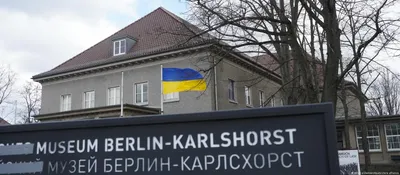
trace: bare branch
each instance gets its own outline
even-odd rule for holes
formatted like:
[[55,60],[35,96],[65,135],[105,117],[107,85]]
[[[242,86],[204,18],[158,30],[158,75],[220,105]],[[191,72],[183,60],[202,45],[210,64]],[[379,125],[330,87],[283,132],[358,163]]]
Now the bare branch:
[[40,105],[41,97],[41,89],[40,85],[36,83],[31,81],[27,81],[19,92],[20,96],[22,97],[24,101],[24,106],[23,104],[24,109],[21,113],[21,114],[22,123],[30,123],[37,122],[33,119],[33,115],[35,115],[39,114]]
[[15,73],[7,66],[0,65],[0,105],[9,97],[12,91],[14,84],[16,80],[16,73]]

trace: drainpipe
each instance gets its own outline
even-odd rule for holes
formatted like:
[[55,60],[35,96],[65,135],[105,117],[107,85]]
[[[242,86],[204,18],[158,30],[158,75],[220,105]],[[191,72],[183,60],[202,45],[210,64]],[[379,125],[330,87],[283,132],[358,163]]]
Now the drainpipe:
[[218,108],[218,95],[217,80],[217,72],[216,67],[215,56],[213,59],[213,64],[214,68],[213,66],[214,74],[214,95],[215,109],[216,111],[220,110]]
[[124,86],[123,88],[124,84],[123,85],[124,81],[123,83],[124,79],[124,73],[122,70],[121,75],[121,81],[120,96],[120,100],[121,110],[120,108],[121,112],[120,117],[123,117],[123,94]]

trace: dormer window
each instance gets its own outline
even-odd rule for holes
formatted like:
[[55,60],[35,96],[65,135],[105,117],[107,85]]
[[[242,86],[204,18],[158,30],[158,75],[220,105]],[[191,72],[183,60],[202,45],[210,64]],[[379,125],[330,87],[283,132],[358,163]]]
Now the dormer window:
[[126,39],[122,39],[120,40],[114,41],[114,56],[117,55],[125,54],[126,52]]
[[128,35],[124,35],[126,36],[117,36],[112,39],[113,43],[113,49],[112,47],[113,56],[117,56],[120,55],[125,54],[132,49],[134,45],[136,42],[136,40],[132,37]]

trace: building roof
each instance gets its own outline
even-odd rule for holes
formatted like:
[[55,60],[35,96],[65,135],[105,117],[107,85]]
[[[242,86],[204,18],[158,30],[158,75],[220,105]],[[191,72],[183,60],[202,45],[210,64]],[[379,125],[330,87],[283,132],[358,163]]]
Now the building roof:
[[7,122],[7,121],[0,117],[0,125],[9,125],[11,124]]
[[[267,54],[259,54],[261,55],[253,56],[252,58],[253,60],[267,69],[268,69],[281,76],[280,67],[281,65],[271,56]],[[324,83],[323,80],[324,76],[323,69],[323,65],[322,61],[318,60],[313,60],[316,61],[316,68],[318,77],[319,87],[323,88]],[[345,80],[345,82],[346,88],[350,89],[355,95],[357,91],[356,88],[356,84],[353,82]],[[312,60],[310,55],[308,55],[310,61],[309,64],[312,64]],[[290,68],[293,68],[293,61],[288,61],[291,63]],[[274,56],[277,57],[279,56],[275,53],[273,53]],[[363,97],[366,99],[369,99],[364,95],[363,93]]]
[[[202,35],[201,37],[196,35],[202,31],[193,25],[163,8],[160,7],[140,19],[125,27],[84,51],[73,57],[49,71],[34,76],[31,78],[35,79],[81,69],[109,63],[116,62],[126,59],[134,58],[138,56],[143,56],[180,49],[203,44],[210,41],[209,35]],[[113,56],[113,40],[128,37],[136,41],[132,48],[129,49],[125,55]]]
[[[183,19],[163,8],[160,7],[129,25],[125,27],[96,44],[54,68],[46,72],[41,73],[32,77],[35,80],[74,71],[78,71],[89,68],[106,65],[119,62],[138,59],[146,56],[194,47],[203,45],[212,44],[225,46],[229,46],[210,35]],[[281,75],[279,69],[279,65],[270,55],[263,55],[252,57],[230,49],[229,52],[237,54],[245,60],[250,61],[252,65],[261,67],[268,72],[269,77],[275,81],[280,81]],[[124,55],[113,56],[113,41],[126,37],[135,40],[135,44]],[[320,80],[323,78],[321,73]],[[200,32],[203,35],[199,36]]]
[[[268,69],[272,71],[281,76],[280,68],[281,66],[273,57],[267,54],[259,54],[261,55],[253,56],[252,58],[254,61]],[[315,62],[317,74],[321,84],[319,85],[322,86],[323,84],[323,64],[322,62],[318,60],[312,59],[311,55],[308,55],[309,64],[312,64],[314,60]],[[289,56],[289,66],[292,70],[294,67],[292,56],[290,53]],[[276,53],[271,53],[276,57],[278,57],[278,54]]]

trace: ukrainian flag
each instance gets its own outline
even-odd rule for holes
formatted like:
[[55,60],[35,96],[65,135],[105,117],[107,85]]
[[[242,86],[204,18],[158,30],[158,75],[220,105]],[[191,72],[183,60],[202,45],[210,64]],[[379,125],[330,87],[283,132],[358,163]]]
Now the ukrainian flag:
[[162,72],[163,76],[162,75],[163,94],[167,94],[175,92],[190,91],[204,91],[206,88],[206,83],[203,79],[203,77],[199,72],[194,70],[190,68],[163,68]]

